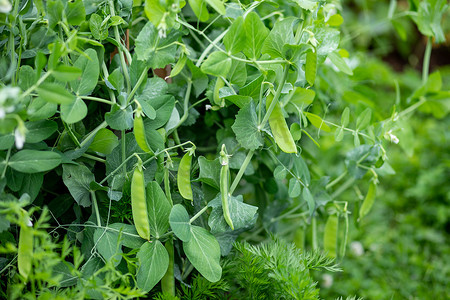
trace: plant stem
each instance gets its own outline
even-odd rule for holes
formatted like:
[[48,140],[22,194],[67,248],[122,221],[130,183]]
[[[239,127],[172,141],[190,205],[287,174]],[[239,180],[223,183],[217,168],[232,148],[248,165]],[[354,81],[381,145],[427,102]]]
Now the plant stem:
[[94,130],[90,132],[80,144],[80,148],[82,148],[85,144],[89,142],[91,138],[92,138],[96,135],[99,130],[104,128],[108,126],[107,125],[106,121],[103,121],[102,123],[97,126]]
[[278,86],[274,97],[269,107],[266,112],[264,117],[260,124],[259,123],[258,127],[263,129],[268,120],[276,104],[278,103],[281,92],[285,83],[286,82],[289,71],[289,66],[284,66],[284,69],[283,76]]
[[4,159],[5,165],[5,166],[2,172],[0,179],[3,179],[5,176],[8,165],[9,158],[10,158],[11,151],[12,147],[8,148],[7,154],[5,160]]
[[134,95],[141,85],[145,78],[147,78],[148,70],[146,67],[141,74],[136,84],[133,88],[133,89],[128,96],[127,99],[126,103],[128,104],[131,100]]
[[92,155],[84,153],[82,156],[87,158],[93,160],[103,163],[106,163],[106,160]]
[[246,158],[245,159],[238,172],[238,173],[233,181],[231,186],[229,190],[229,194],[232,195],[233,193],[244,173],[253,156],[254,152],[254,150],[250,150],[247,154]]
[[98,226],[101,226],[101,220],[100,216],[97,202],[96,198],[95,191],[90,191],[91,196],[93,204],[93,207],[96,215],[97,223]]
[[354,177],[351,177],[332,194],[331,197],[333,199],[337,198],[340,194],[341,194],[354,183],[355,179]]
[[332,187],[345,177],[347,175],[347,171],[345,171],[334,180],[327,185],[326,186],[325,188],[328,189]]
[[185,94],[184,103],[184,110],[183,115],[180,120],[175,127],[170,130],[169,131],[167,135],[171,134],[171,133],[179,127],[187,118],[189,114],[189,100],[191,92],[192,85],[192,81],[193,80],[189,79],[186,92]]
[[[122,130],[121,133],[121,143],[122,159],[122,163],[126,161],[127,160],[126,153],[126,135],[125,130]],[[127,171],[126,167],[126,164],[123,164],[123,173],[125,179]]]
[[115,104],[114,103],[114,102],[104,99],[96,97],[88,96],[80,96],[81,99],[89,100],[103,103],[111,105]]
[[190,219],[189,224],[191,224],[205,212],[208,208],[208,206],[206,206],[199,211],[199,212]]
[[423,63],[422,76],[422,84],[424,84],[427,82],[429,73],[429,67],[431,54],[432,46],[432,37],[429,37],[427,41],[426,47],[424,55]]
[[[117,25],[117,26],[114,26],[114,31],[115,39],[119,46],[120,47],[117,47],[119,54],[122,70],[123,71],[127,87],[127,93],[130,93],[131,89],[131,83],[129,74],[127,66],[125,61],[124,54],[122,49],[123,45],[122,45],[120,36]],[[115,14],[114,2],[110,0],[109,3],[110,11],[112,18],[113,16],[114,18]]]
[[312,219],[312,246],[313,250],[318,249],[317,234],[317,228],[316,219],[314,216]]

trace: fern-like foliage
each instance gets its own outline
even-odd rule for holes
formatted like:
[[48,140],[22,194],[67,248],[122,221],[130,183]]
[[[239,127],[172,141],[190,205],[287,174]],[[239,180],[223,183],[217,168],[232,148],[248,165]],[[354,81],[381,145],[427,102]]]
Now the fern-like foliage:
[[[239,243],[235,244],[235,256],[231,255],[228,261],[224,266],[224,278],[231,283],[230,295],[237,295],[242,299],[319,299],[319,290],[316,283],[310,275],[310,270],[317,270],[324,269],[330,271],[339,271],[340,269],[335,265],[333,260],[319,252],[305,253],[298,249],[294,244],[275,239],[269,242],[255,246],[245,243]],[[231,296],[230,299],[236,299]]]
[[225,299],[225,294],[230,288],[228,283],[222,279],[217,282],[212,283],[207,280],[201,276],[195,276],[190,286],[182,285],[183,296],[182,297],[183,300],[189,300],[212,299]]

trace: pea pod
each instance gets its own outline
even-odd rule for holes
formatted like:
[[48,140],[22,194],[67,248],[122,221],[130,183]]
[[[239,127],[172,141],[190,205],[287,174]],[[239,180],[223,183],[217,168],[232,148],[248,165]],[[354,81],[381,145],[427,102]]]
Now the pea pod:
[[228,199],[229,195],[228,191],[229,185],[228,179],[229,173],[228,157],[225,146],[223,143],[222,148],[220,153],[221,157],[221,165],[222,165],[220,173],[220,189],[224,219],[231,228],[234,231],[234,226],[230,215]]
[[215,84],[213,96],[213,100],[215,104],[221,107],[225,106],[222,99],[220,99],[219,92],[220,89],[225,86],[225,83],[222,78],[218,77]]
[[27,226],[22,226],[20,232],[19,238],[18,253],[18,266],[19,272],[26,280],[31,271],[32,264],[33,248],[33,229]]
[[[145,131],[144,123],[142,117],[142,110],[139,104],[136,113],[135,112],[133,132],[137,143],[140,148],[144,151],[152,154],[154,153],[150,147],[147,142]],[[136,103],[138,103],[137,100]]]
[[182,158],[180,162],[178,170],[177,177],[178,188],[180,193],[183,198],[193,201],[193,195],[191,185],[190,175],[192,159],[192,155],[191,152],[187,152]]
[[143,169],[142,165],[142,161],[139,159],[138,163],[134,171],[131,183],[131,195],[132,213],[135,226],[138,233],[141,237],[147,240],[150,240],[150,227],[148,215],[146,196],[145,183]]
[[324,231],[324,249],[328,252],[329,256],[336,257],[337,242],[338,226],[338,216],[334,215],[330,215],[326,223]]
[[[297,153],[297,149],[296,145],[287,125],[286,121],[284,117],[279,103],[276,103],[270,116],[269,117],[269,123],[272,133],[277,144],[283,152],[288,153]],[[266,99],[266,108],[269,107],[273,99],[273,95],[269,94]]]
[[376,194],[377,187],[376,183],[372,181],[370,184],[368,191],[363,203],[360,208],[359,213],[359,219],[361,219],[370,212],[371,209],[374,203],[375,198]]

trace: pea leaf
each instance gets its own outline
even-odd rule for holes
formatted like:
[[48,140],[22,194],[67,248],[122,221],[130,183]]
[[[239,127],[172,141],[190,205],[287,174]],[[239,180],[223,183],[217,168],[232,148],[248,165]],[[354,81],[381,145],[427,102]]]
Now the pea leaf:
[[311,124],[317,128],[326,132],[330,132],[331,130],[329,126],[317,115],[307,112],[305,112],[305,114],[308,119],[311,123]]
[[21,150],[13,155],[7,164],[13,169],[23,173],[33,173],[44,172],[53,169],[58,166],[61,162],[61,157],[58,153],[50,151],[26,150]]
[[159,240],[156,240],[151,243],[147,242],[142,245],[137,254],[137,256],[139,263],[139,268],[136,275],[137,285],[140,289],[147,293],[160,281],[166,272],[169,265],[169,256],[167,251]]
[[366,128],[370,124],[372,111],[370,110],[372,109],[368,108],[362,112],[358,117],[356,123],[356,129],[358,130],[362,130]]
[[316,207],[316,206],[313,195],[312,196],[311,192],[308,187],[306,187],[303,189],[302,196],[303,200],[305,200],[308,206],[309,211],[309,215],[312,216]]
[[261,49],[264,41],[269,33],[269,30],[265,26],[260,17],[254,12],[250,12],[246,17],[244,21],[244,29],[246,37],[246,42],[244,47],[243,52],[248,58],[253,59],[258,59],[261,53]]
[[240,110],[236,117],[235,123],[232,125],[232,129],[236,136],[236,138],[241,145],[243,147],[249,150],[255,150],[263,145],[264,141],[262,133],[258,128],[257,120],[257,116],[253,100],[245,106]]
[[163,191],[159,185],[156,181],[152,181],[147,185],[146,189],[147,207],[151,233],[158,238],[165,233],[169,227],[169,218],[171,207]]
[[427,0],[425,1],[421,1],[419,5],[418,10],[416,15],[411,15],[412,18],[417,25],[420,32],[425,35],[435,37],[437,43],[445,42],[445,37],[443,29],[440,23],[441,23],[442,17],[447,7],[447,4],[445,0]]
[[284,57],[283,46],[286,44],[294,44],[295,42],[293,32],[294,21],[296,23],[298,19],[293,17],[289,17],[279,21],[277,21],[265,40],[261,51],[264,54],[269,54],[273,58]]
[[190,219],[188,214],[186,210],[183,205],[179,204],[173,206],[169,218],[170,225],[174,233],[178,238],[184,242],[188,242],[191,238],[192,234],[191,233],[191,226],[189,223]]
[[222,1],[220,0],[205,0],[211,7],[219,13],[219,14],[224,15],[226,14],[226,10],[224,5]]
[[119,144],[118,139],[118,137],[111,131],[105,128],[101,128],[96,134],[92,142],[89,147],[90,150],[106,154],[110,154],[115,147]]
[[[244,203],[242,195],[236,196],[238,197],[229,196],[228,203],[230,214],[235,230],[252,227],[256,221],[256,215],[258,207],[254,206]],[[223,214],[222,203],[220,194],[218,194],[217,197],[208,203],[208,206],[213,208],[210,216],[208,220],[208,224],[211,229],[211,233],[215,234],[227,231],[229,227],[224,218]]]
[[37,89],[37,91],[40,97],[46,101],[59,104],[70,104],[75,101],[75,96],[70,93],[62,86],[58,84],[54,83],[42,83]]
[[94,174],[84,165],[75,165],[63,164],[63,172],[62,176],[64,184],[66,185],[70,193],[76,202],[83,207],[87,207],[91,205],[90,192],[90,183],[95,180]]
[[76,97],[75,101],[70,104],[62,104],[61,107],[61,117],[63,121],[69,124],[72,124],[80,121],[86,117],[88,111],[87,107],[85,103],[80,97]]
[[108,30],[106,26],[102,26],[103,20],[99,15],[94,13],[90,16],[89,23],[89,27],[92,34],[95,39],[100,40],[105,40],[108,36]]
[[57,104],[55,103],[45,101],[42,97],[35,97],[30,104],[27,109],[28,119],[31,121],[35,121],[49,118],[53,116],[56,112],[57,108]]
[[219,76],[226,77],[231,67],[232,63],[232,59],[225,53],[219,51],[215,51],[217,52],[214,52],[209,55],[207,60],[205,60],[201,66],[201,69],[204,73],[215,76]]
[[183,242],[183,248],[186,255],[191,263],[200,273],[204,277],[211,282],[216,282],[220,280],[222,273],[222,269],[219,262],[221,253],[219,244],[214,236],[205,229],[197,226],[191,226],[191,230],[192,238],[187,242]]
[[112,106],[111,111],[105,114],[105,119],[107,123],[112,129],[119,130],[125,130],[129,129],[133,127],[133,114],[131,106],[128,106],[125,110],[120,108],[120,106],[116,104]]
[[119,233],[114,231],[108,230],[101,228],[97,228],[94,233],[94,242],[98,251],[106,261],[113,259],[114,261],[114,266],[118,265],[122,259],[122,249],[121,244],[119,240]]
[[25,123],[27,130],[26,138],[26,142],[31,143],[36,143],[46,139],[52,135],[58,128],[57,123],[53,121],[49,120],[41,120],[37,121],[33,121],[35,122],[30,121]]
[[65,11],[67,20],[70,25],[74,25],[75,26],[79,25],[85,20],[86,14],[83,2],[83,0],[73,0],[75,1],[71,1],[67,2],[66,8]]
[[78,79],[82,74],[81,70],[79,68],[71,66],[63,65],[58,65],[54,70],[52,74],[55,79],[59,81],[66,82]]
[[347,64],[343,58],[338,54],[340,53],[332,52],[328,54],[328,57],[330,60],[339,70],[340,71],[348,75],[353,75],[353,71],[352,70]]
[[299,181],[295,178],[291,178],[289,181],[289,187],[288,191],[289,193],[289,197],[293,198],[298,197],[301,193],[301,186]]
[[157,129],[165,125],[170,118],[175,105],[175,98],[171,95],[163,95],[161,96],[155,97],[148,100],[148,104],[155,110],[156,114],[155,119],[148,118],[144,120],[144,124],[146,129]]
[[221,165],[220,164],[219,159],[211,160],[209,160],[202,156],[200,156],[198,160],[198,162],[200,170],[199,177],[197,180],[205,183],[213,187],[218,190],[219,190],[220,175],[220,169]]
[[84,51],[84,55],[80,55],[74,64],[74,66],[82,70],[81,76],[79,80],[72,81],[71,84],[72,89],[77,95],[82,96],[89,95],[94,89],[97,85],[100,70],[99,69],[99,63],[97,53],[94,49],[90,48]]
[[[246,82],[247,78],[247,70],[246,65],[244,62],[236,60],[232,60],[231,68],[230,69],[227,76],[232,84],[235,84],[239,86],[244,86]],[[241,58],[245,58],[244,54],[240,53],[238,53],[234,56]]]
[[204,1],[202,0],[188,0],[190,6],[192,10],[197,17],[201,22],[205,22],[208,21],[209,17],[209,13],[206,7],[206,5]]
[[134,225],[119,223],[116,223],[109,225],[109,227],[114,229],[119,230],[118,234],[121,235],[120,243],[124,246],[132,249],[136,249],[141,247],[146,241],[139,236]]
[[171,30],[167,37],[159,38],[157,29],[150,20],[142,29],[136,39],[136,45],[135,50],[138,60],[145,61],[148,67],[155,68],[162,68],[175,61],[176,50],[177,45],[169,45],[177,40],[180,35],[180,32],[176,30]]
[[232,54],[236,54],[244,49],[246,41],[245,42],[246,36],[243,27],[244,20],[242,16],[236,18],[228,30],[228,31],[224,37],[223,42],[227,51]]

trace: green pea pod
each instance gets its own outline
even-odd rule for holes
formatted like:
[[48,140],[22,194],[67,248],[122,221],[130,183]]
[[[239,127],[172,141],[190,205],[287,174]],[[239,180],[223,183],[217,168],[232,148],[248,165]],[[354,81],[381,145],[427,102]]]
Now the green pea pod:
[[192,157],[190,153],[188,151],[182,158],[180,162],[178,170],[177,177],[178,188],[180,193],[183,198],[193,201],[193,195],[191,186],[190,173],[191,169]]
[[360,208],[359,213],[359,219],[361,219],[370,212],[371,209],[374,203],[375,198],[376,194],[377,187],[376,183],[372,182],[371,182],[366,196],[363,203]]
[[[297,148],[294,140],[290,132],[283,114],[279,103],[276,103],[270,116],[269,117],[269,123],[272,133],[277,144],[283,152],[288,153],[297,153]],[[266,99],[266,108],[269,107],[273,99],[273,95],[269,94]]]
[[131,183],[131,195],[132,213],[135,226],[138,233],[143,239],[150,240],[150,227],[148,215],[146,196],[145,183],[143,170],[142,165],[142,161],[139,160],[137,166],[134,171]]
[[27,226],[22,226],[20,232],[19,238],[18,253],[18,266],[19,272],[26,280],[31,271],[32,264],[33,248],[33,229]]
[[229,196],[228,191],[229,185],[228,178],[229,174],[228,155],[227,155],[225,146],[223,143],[222,148],[222,149],[220,153],[221,157],[221,165],[222,165],[220,173],[220,189],[224,219],[231,228],[233,230],[234,230],[234,226],[231,217],[229,209],[228,198]]
[[334,215],[330,215],[326,223],[324,231],[324,249],[328,252],[329,256],[334,257],[336,257],[337,242],[338,226],[338,216]]
[[220,99],[219,92],[220,89],[225,86],[225,82],[221,79],[223,78],[218,77],[215,84],[213,96],[213,100],[215,104],[219,106],[223,106],[223,101]]
[[152,150],[149,146],[146,139],[144,123],[142,117],[141,113],[138,109],[138,111],[135,115],[134,122],[134,128],[133,130],[136,141],[139,147],[145,152],[153,154]]
[[163,293],[168,294],[175,296],[175,287],[174,266],[174,250],[173,241],[172,239],[168,239],[165,244],[165,247],[169,255],[169,265],[167,269],[166,273],[162,279],[161,280],[161,288]]

